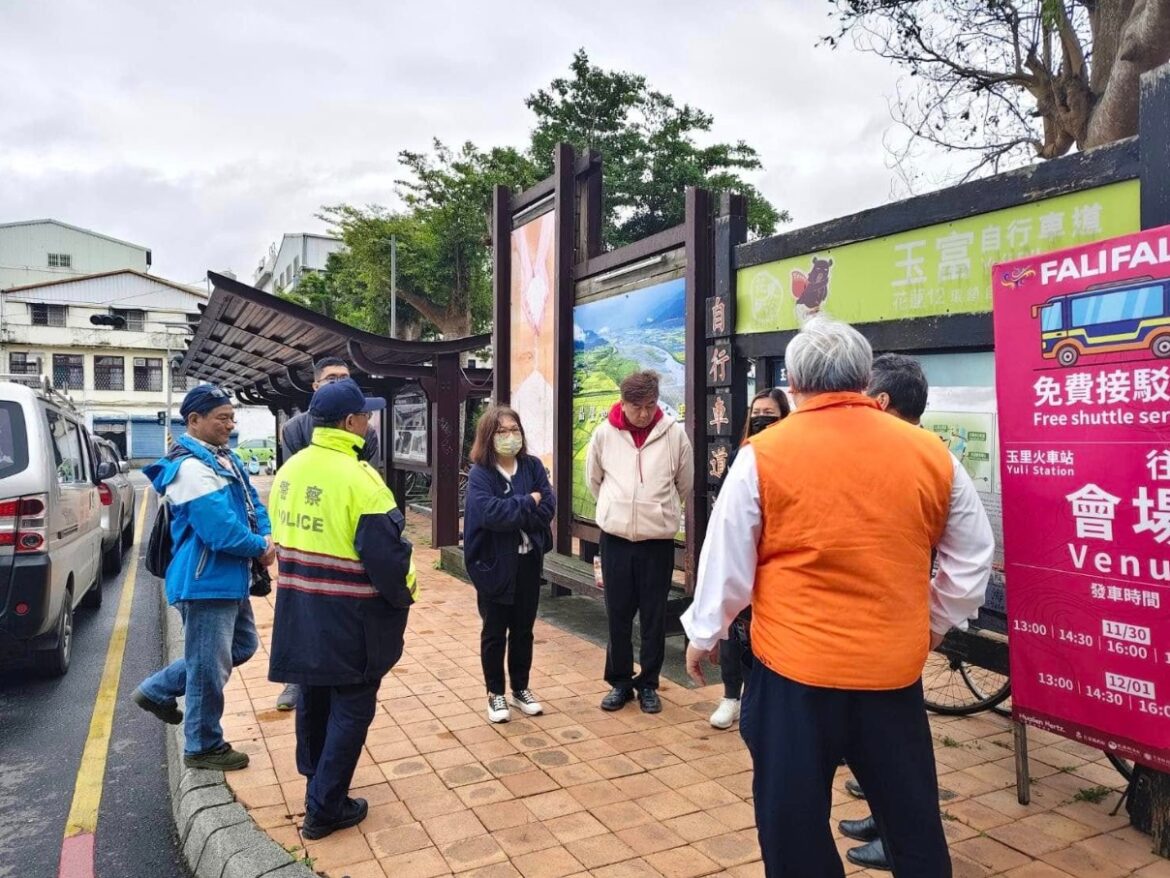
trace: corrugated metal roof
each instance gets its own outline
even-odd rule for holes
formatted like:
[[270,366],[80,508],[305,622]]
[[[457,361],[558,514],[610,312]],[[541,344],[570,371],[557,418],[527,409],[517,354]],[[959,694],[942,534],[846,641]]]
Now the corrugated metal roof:
[[93,304],[103,306],[125,306],[130,308],[193,311],[207,300],[207,294],[202,290],[130,269],[122,269],[117,271],[59,279],[9,289],[2,294],[10,301],[17,302]]
[[150,248],[77,226],[59,220],[47,219],[42,219],[19,221],[4,223],[0,223],[0,229],[21,226],[50,224],[69,229],[81,233],[113,242],[122,245],[149,252]]

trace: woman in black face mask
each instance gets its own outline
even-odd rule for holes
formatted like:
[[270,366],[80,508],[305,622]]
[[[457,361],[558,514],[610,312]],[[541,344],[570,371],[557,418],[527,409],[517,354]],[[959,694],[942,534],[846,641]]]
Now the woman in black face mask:
[[[746,633],[750,618],[750,607],[733,623],[729,638],[720,642],[720,671],[725,690],[724,695],[709,721],[714,728],[729,729],[740,716],[740,701],[744,685],[743,662],[746,657]],[[791,409],[786,393],[780,388],[769,388],[756,393],[751,402],[742,440],[745,444],[749,438],[787,417]],[[729,469],[735,458],[734,451],[729,461]]]

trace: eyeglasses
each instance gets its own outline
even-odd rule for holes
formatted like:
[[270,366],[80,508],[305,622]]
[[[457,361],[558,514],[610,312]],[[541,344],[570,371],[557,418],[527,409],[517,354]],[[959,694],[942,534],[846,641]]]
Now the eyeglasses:
[[318,384],[325,385],[335,383],[341,381],[346,380],[351,376],[347,375],[334,374],[325,376],[318,380]]
[[495,432],[495,436],[503,436],[514,435],[518,436],[522,435],[522,430],[518,427],[514,427],[510,428],[498,428]]

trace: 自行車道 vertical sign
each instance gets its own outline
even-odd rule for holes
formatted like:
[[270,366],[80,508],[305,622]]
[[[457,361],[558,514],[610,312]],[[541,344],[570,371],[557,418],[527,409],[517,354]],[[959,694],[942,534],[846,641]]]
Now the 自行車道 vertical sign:
[[1013,709],[1018,719],[1163,770],[1170,770],[1170,226],[997,265],[993,271],[995,342]]
[[[718,486],[726,474],[733,446],[731,439],[733,426],[732,395],[734,349],[730,338],[733,328],[731,323],[732,309],[729,296],[717,294],[706,300],[706,338],[705,375],[707,388],[704,421],[707,438],[707,482],[713,486]],[[709,498],[713,503],[713,491]]]

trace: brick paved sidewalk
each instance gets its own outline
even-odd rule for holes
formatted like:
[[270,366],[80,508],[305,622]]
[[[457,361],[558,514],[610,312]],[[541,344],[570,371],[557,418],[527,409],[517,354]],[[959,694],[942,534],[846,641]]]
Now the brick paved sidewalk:
[[[479,623],[472,587],[434,569],[438,552],[416,549],[423,598],[411,613],[404,658],[382,684],[379,707],[354,782],[353,794],[370,801],[366,822],[317,842],[303,842],[296,831],[303,817],[304,782],[295,769],[293,715],[273,709],[280,685],[267,682],[267,652],[272,620],[272,604],[254,600],[262,651],[230,680],[224,727],[229,741],[252,756],[250,768],[226,775],[237,797],[274,839],[332,878],[427,878],[439,875],[541,878],[581,875],[620,877],[764,876],[752,818],[750,760],[736,731],[716,732],[706,721],[720,694],[718,685],[696,690],[664,681],[662,714],[643,716],[634,703],[614,715],[601,712],[603,648],[538,620],[532,685],[545,707],[546,715],[495,726],[487,722],[478,652]],[[1032,732],[1032,806],[1016,804],[1009,723],[985,713],[973,718],[932,717],[945,823],[958,878],[995,875],[1029,878],[1068,876],[1170,876],[1170,863],[1150,854],[1150,840],[1110,813],[1117,801],[1121,778],[1095,751],[1044,733]],[[834,789],[833,821],[864,816],[866,807],[845,794],[843,769]],[[847,867],[851,875],[889,875]],[[856,843],[839,840],[841,852]]]

